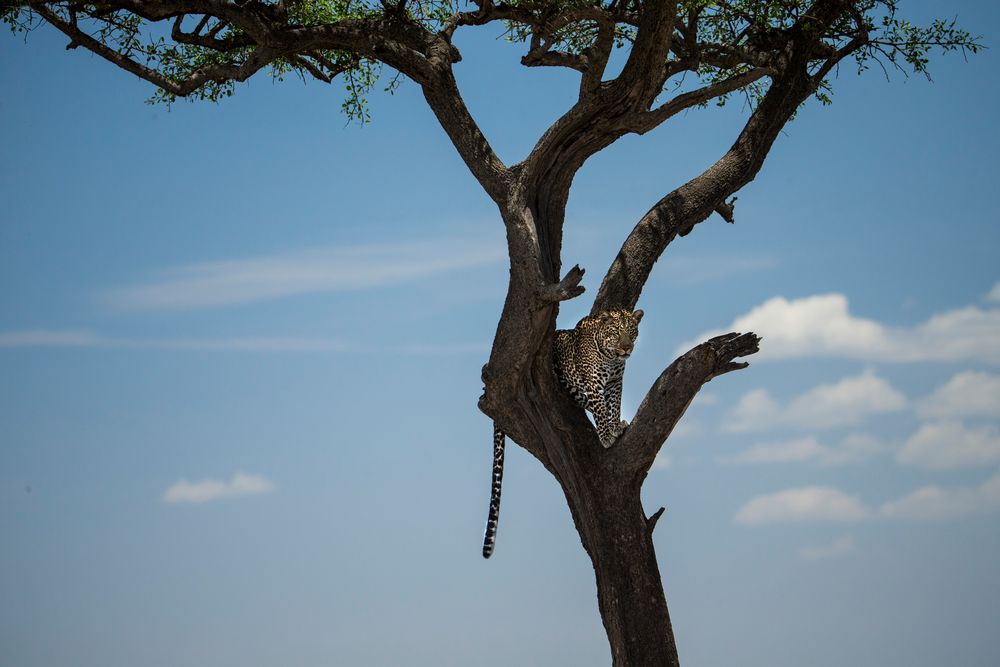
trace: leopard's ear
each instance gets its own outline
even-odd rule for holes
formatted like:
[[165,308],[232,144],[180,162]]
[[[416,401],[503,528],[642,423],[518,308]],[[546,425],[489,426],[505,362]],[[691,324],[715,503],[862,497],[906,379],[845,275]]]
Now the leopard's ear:
[[644,314],[643,310],[639,309],[639,310],[634,311],[633,316],[635,320],[637,324],[642,318]]

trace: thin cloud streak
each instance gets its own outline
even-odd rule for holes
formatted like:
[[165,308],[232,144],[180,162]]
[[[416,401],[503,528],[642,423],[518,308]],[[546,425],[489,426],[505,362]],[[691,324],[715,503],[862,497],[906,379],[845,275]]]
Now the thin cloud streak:
[[0,332],[0,348],[49,348],[53,347],[113,349],[136,349],[248,351],[303,352],[341,352],[351,348],[344,340],[333,338],[278,337],[185,338],[171,339],[142,339],[107,336],[87,331],[24,330],[24,331]]
[[503,260],[507,257],[505,245],[482,240],[442,240],[402,244],[376,244],[314,249],[268,256],[206,262],[170,268],[160,272],[160,277],[151,282],[114,289],[103,295],[109,305],[125,309],[178,310],[222,307],[314,293],[360,290],[397,285],[438,274],[482,266]]
[[831,467],[859,463],[877,454],[887,450],[887,446],[871,436],[860,434],[850,434],[843,439],[839,445],[833,446],[822,444],[813,436],[773,442],[757,443],[733,456],[721,458],[722,463],[735,464],[774,464],[812,462],[824,467]]
[[262,476],[236,472],[229,481],[210,479],[201,480],[196,482],[189,482],[185,479],[181,479],[164,491],[161,497],[162,502],[169,504],[177,504],[188,503],[199,504],[229,498],[270,493],[274,487],[273,482]]
[[17,331],[0,332],[0,348],[41,347],[96,347],[107,346],[108,339],[88,331],[69,330],[65,331],[39,330],[21,330]]

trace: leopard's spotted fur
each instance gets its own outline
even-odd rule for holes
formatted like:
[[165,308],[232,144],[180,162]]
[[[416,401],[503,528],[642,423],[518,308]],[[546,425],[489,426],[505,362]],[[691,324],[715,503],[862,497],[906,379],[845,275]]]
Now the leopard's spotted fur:
[[[633,350],[643,312],[622,309],[603,312],[595,316],[582,318],[573,330],[556,330],[553,351],[553,366],[560,383],[567,388],[578,405],[593,413],[600,442],[605,448],[610,447],[628,426],[628,422],[621,420],[620,411],[623,371],[626,360]],[[483,556],[489,559],[495,545],[502,479],[505,435],[494,423],[494,458],[491,499],[483,546]]]

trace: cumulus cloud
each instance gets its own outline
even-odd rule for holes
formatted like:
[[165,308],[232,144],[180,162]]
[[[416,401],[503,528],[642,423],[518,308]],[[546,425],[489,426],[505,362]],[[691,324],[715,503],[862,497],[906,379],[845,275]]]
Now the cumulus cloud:
[[935,470],[942,470],[985,466],[1000,462],[1000,434],[994,426],[986,426],[975,428],[968,428],[960,422],[951,420],[924,424],[910,437],[897,454],[897,459],[900,463]]
[[734,518],[736,522],[745,525],[756,525],[772,523],[810,521],[843,522],[859,521],[868,517],[869,512],[858,498],[847,494],[833,487],[815,486],[807,486],[759,496],[751,499],[738,510]]
[[207,479],[195,482],[189,482],[184,478],[171,485],[162,495],[161,500],[168,504],[191,503],[203,503],[223,499],[251,495],[257,495],[271,492],[274,488],[271,481],[262,476],[236,472],[229,481],[212,479]]
[[724,429],[733,432],[744,432],[770,430],[782,428],[821,429],[848,426],[859,423],[867,416],[899,410],[906,406],[906,398],[888,383],[869,369],[857,376],[847,377],[833,384],[820,385],[791,400],[787,405],[781,405],[764,389],[756,389],[742,396],[724,422]]
[[1000,511],[1000,471],[980,485],[945,488],[934,486],[923,487],[900,499],[886,503],[879,509],[879,515],[886,518],[893,518],[923,520],[940,520],[974,514]]
[[[924,486],[898,499],[885,502],[875,510],[868,509],[859,498],[832,487],[812,486],[790,489],[753,498],[739,509],[733,519],[738,523],[751,526],[773,523],[802,522],[851,522],[871,519],[894,520],[943,520],[978,514],[1000,512],[1000,470],[979,485],[944,487],[934,485]],[[827,552],[839,552],[845,547],[835,543],[826,547],[811,547],[811,557],[824,557]]]
[[315,337],[248,337],[149,339],[108,336],[86,331],[29,330],[21,331],[0,332],[0,348],[60,347],[125,349],[212,350],[252,351],[343,351],[349,348],[346,342],[338,338]]
[[985,372],[968,371],[957,374],[948,382],[918,404],[917,412],[922,418],[949,419],[980,416],[1000,418],[1000,376]]
[[207,262],[176,267],[161,271],[159,278],[147,283],[115,289],[105,294],[106,301],[114,306],[132,309],[191,309],[220,307],[312,293],[359,290],[401,284],[440,273],[480,266],[506,259],[506,248],[503,243],[478,240],[440,239],[400,244],[377,244],[313,249],[276,255]]
[[842,557],[851,553],[854,551],[854,543],[851,536],[842,536],[831,543],[823,545],[802,547],[799,551],[800,557],[807,560],[818,560]]
[[708,331],[681,346],[679,351],[685,351],[709,338],[730,331],[752,331],[764,337],[760,352],[755,358],[760,360],[803,357],[833,357],[877,361],[907,362],[972,360],[1000,364],[1000,309],[991,308],[967,307],[935,315],[924,322],[912,327],[894,327],[853,315],[850,311],[847,297],[839,292],[788,300],[780,296],[769,299],[735,320],[728,328]]
[[875,438],[862,434],[850,434],[835,446],[823,445],[813,436],[773,442],[757,443],[732,457],[722,460],[727,463],[742,464],[750,464],[812,462],[822,466],[836,466],[860,462],[886,449],[886,446]]

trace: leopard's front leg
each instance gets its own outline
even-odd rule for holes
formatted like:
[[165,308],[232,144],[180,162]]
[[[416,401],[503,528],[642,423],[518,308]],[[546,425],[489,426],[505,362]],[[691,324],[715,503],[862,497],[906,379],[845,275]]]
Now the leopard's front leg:
[[609,379],[605,387],[604,393],[609,412],[609,420],[614,426],[614,438],[620,437],[629,426],[629,422],[621,418],[621,404],[624,363],[620,363],[613,368],[610,373]]
[[613,414],[606,397],[605,388],[607,381],[607,377],[596,377],[588,378],[588,407],[594,416],[597,430],[601,444],[606,448],[610,447],[621,432],[618,413]]

